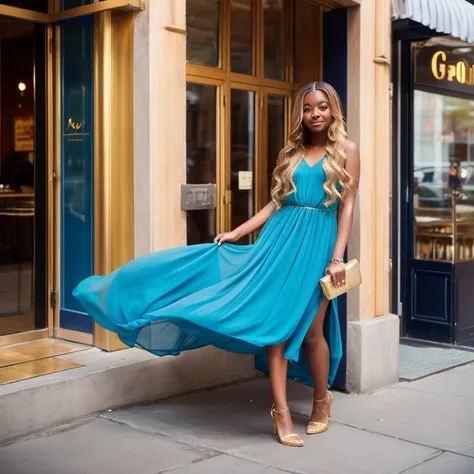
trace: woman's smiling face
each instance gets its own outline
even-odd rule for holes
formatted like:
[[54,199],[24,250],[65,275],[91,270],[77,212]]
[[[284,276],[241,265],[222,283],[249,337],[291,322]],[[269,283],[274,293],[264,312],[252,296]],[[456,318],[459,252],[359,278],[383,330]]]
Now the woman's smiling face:
[[303,125],[313,133],[320,133],[328,130],[333,120],[327,95],[323,91],[317,90],[316,91],[312,91],[307,94],[304,99],[303,112]]

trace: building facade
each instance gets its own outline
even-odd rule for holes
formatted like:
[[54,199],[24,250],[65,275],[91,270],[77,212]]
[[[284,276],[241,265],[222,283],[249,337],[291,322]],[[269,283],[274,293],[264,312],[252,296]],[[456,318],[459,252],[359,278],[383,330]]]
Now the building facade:
[[[349,135],[360,147],[362,163],[362,175],[348,257],[360,259],[364,283],[340,301],[341,324],[346,350],[336,385],[351,390],[368,391],[398,381],[399,318],[390,313],[390,183],[391,171],[390,4],[389,0],[171,0],[78,2],[45,2],[42,10],[0,4],[0,14],[14,22],[35,22],[35,135],[34,158],[35,250],[31,270],[34,288],[34,322],[26,330],[0,335],[0,345],[46,337],[62,338],[111,350],[123,349],[113,334],[93,324],[78,308],[70,293],[79,280],[91,274],[109,272],[135,257],[170,247],[211,241],[217,232],[233,229],[268,203],[271,171],[286,137],[293,97],[303,83],[322,79],[334,85],[343,100]],[[254,374],[254,359],[207,349],[193,352],[204,378],[212,372],[215,381],[225,382],[237,366],[241,376]],[[190,385],[183,379],[180,392]],[[251,236],[242,243],[251,243],[256,236]]]

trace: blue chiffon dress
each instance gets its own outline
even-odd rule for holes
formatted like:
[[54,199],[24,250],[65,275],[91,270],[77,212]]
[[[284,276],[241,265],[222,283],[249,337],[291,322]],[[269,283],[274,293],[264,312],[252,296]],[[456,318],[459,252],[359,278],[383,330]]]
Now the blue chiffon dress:
[[[297,191],[286,198],[283,206],[268,219],[255,243],[251,245],[238,245],[226,243],[219,247],[216,243],[196,245],[164,250],[135,259],[107,276],[92,276],[79,284],[73,292],[86,311],[98,324],[118,334],[121,341],[128,346],[138,346],[159,356],[177,355],[184,351],[211,345],[231,352],[257,355],[257,368],[267,373],[265,347],[287,341],[285,356],[289,361],[288,376],[311,386],[312,382],[302,343],[322,301],[323,295],[319,282],[331,257],[337,234],[337,211],[339,201],[327,208],[324,204],[326,200],[323,184],[326,178],[322,159],[311,167],[303,158],[293,176]],[[342,347],[336,300],[331,301],[325,323],[325,335],[330,348],[330,367],[328,384],[332,385],[342,354]]]

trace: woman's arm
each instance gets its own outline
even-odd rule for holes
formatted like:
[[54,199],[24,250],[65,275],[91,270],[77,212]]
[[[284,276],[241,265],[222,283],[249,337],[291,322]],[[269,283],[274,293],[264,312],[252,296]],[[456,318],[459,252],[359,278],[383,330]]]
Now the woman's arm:
[[[338,214],[338,229],[336,241],[333,252],[332,258],[343,259],[352,227],[355,202],[359,184],[360,174],[360,155],[357,146],[352,142],[347,140],[345,145],[346,159],[346,170],[351,177],[349,185],[350,189],[344,190],[344,199],[340,207]],[[345,284],[345,270],[342,264],[331,262],[328,267],[328,271],[332,276],[334,286],[340,286]]]
[[250,219],[232,231],[218,234],[214,241],[219,243],[219,245],[225,242],[234,242],[262,227],[267,221],[276,209],[276,205],[272,200],[269,203]]

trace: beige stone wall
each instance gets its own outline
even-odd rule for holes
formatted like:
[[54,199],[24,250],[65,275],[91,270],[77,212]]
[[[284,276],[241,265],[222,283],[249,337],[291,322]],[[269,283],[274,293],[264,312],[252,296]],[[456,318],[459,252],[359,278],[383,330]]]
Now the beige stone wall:
[[135,167],[135,255],[141,255],[154,251],[186,244],[186,216],[180,209],[180,184],[186,181],[185,155],[186,99],[186,52],[185,21],[185,0],[161,0],[154,2],[149,2],[148,9],[136,16],[135,39],[135,143],[134,147]]
[[398,381],[399,367],[399,316],[389,314],[389,235],[390,203],[389,198],[391,159],[390,114],[391,0],[363,0],[360,6],[349,9],[348,120],[348,135],[359,144],[361,155],[361,177],[353,230],[349,243],[349,258],[360,259],[363,283],[358,289],[349,293],[348,298],[347,354],[347,387],[350,391],[369,392]]
[[349,245],[349,257],[360,259],[363,283],[359,289],[350,293],[348,300],[348,320],[361,320],[385,314],[389,311],[389,216],[390,142],[390,49],[391,39],[390,0],[363,0],[360,6],[349,9],[348,117],[348,132],[350,137],[359,144],[361,155],[361,179],[354,226]]

